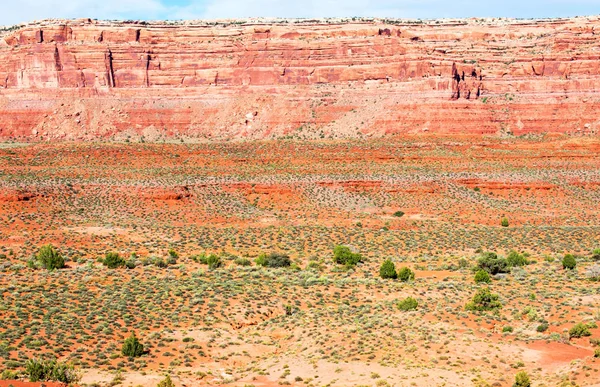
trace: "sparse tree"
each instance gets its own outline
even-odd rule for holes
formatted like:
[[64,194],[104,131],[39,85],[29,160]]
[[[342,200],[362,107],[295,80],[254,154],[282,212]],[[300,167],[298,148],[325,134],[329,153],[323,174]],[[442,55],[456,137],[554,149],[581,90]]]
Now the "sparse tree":
[[390,260],[388,259],[383,262],[380,268],[380,277],[384,279],[396,279],[398,275],[396,271],[394,263]]
[[144,352],[144,346],[140,342],[133,331],[130,336],[124,342],[122,348],[122,355],[129,357],[140,357]]
[[49,244],[41,247],[36,256],[36,258],[41,265],[48,270],[60,269],[65,267],[65,261],[64,259],[53,246]]

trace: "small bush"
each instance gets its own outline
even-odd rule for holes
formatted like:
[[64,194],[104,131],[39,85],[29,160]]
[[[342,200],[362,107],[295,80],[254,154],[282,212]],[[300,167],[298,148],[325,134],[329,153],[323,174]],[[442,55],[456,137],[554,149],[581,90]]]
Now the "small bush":
[[512,387],[530,387],[531,383],[529,375],[524,371],[521,371],[516,374],[515,378],[515,382]]
[[586,324],[580,323],[578,323],[572,327],[569,331],[569,337],[574,338],[578,338],[586,336],[586,337],[591,335],[591,331],[590,333],[589,328]]
[[206,258],[206,262],[210,271],[218,268],[222,266],[223,264],[220,257],[215,254],[211,254]]
[[392,261],[388,259],[388,260],[384,261],[381,266],[379,271],[381,279],[396,279],[398,275],[395,268],[394,264]]
[[78,382],[80,378],[79,373],[74,368],[73,364],[60,362],[54,360],[48,361],[40,361],[36,359],[31,359],[26,362],[25,368],[25,372],[28,376],[31,382],[36,382],[53,381],[68,384],[72,384]]
[[490,283],[491,281],[491,279],[488,273],[484,270],[479,270],[475,275],[474,279],[476,283]]
[[410,268],[406,267],[403,268],[401,268],[398,272],[398,279],[403,282],[407,282],[415,279],[415,274]]
[[52,245],[46,245],[41,247],[36,256],[37,261],[42,265],[45,269],[50,270],[60,269],[65,267],[65,260],[57,251]]
[[333,259],[335,263],[345,265],[348,267],[352,267],[362,261],[362,254],[352,252],[350,248],[346,246],[339,245],[334,248],[334,257]]
[[103,265],[109,268],[113,269],[125,266],[126,263],[124,259],[120,257],[119,253],[109,252],[104,255],[106,256],[105,257],[103,261],[102,260]]
[[546,322],[542,322],[536,329],[536,331],[541,333],[546,331],[549,328],[549,324]]
[[406,214],[402,211],[396,211],[393,215],[396,217],[401,217],[405,215]]
[[600,261],[600,248],[599,248],[592,251],[591,259],[594,261]]
[[130,337],[125,340],[122,347],[122,351],[121,351],[124,356],[131,357],[141,357],[144,352],[144,347],[136,337],[134,332],[132,332]]
[[501,220],[501,226],[503,227],[507,227],[509,226],[509,222],[507,217],[503,217]]
[[503,333],[507,333],[505,332],[512,333],[513,331],[513,327],[509,326],[504,326],[502,330]]
[[475,311],[489,311],[496,310],[502,308],[502,305],[497,294],[492,294],[489,288],[480,288],[474,296],[471,302],[467,303],[465,307],[466,310]]
[[576,266],[577,263],[576,262],[575,257],[571,254],[566,254],[563,259],[562,261],[562,265],[564,269],[566,269],[573,270]]
[[251,266],[251,261],[246,258],[236,258],[234,261],[235,264],[239,266]]
[[175,386],[171,379],[169,375],[168,375],[156,386],[159,387],[173,387]]
[[478,267],[482,270],[486,271],[489,274],[494,275],[500,273],[507,273],[511,270],[505,258],[499,257],[495,252],[487,252],[482,254],[478,261]]
[[418,306],[418,301],[412,297],[408,297],[398,302],[398,308],[402,311],[409,311],[416,310]]
[[511,250],[506,259],[508,266],[513,267],[520,267],[525,266],[529,264],[529,262],[525,256],[513,250]]
[[17,380],[19,377],[19,372],[17,371],[13,371],[6,369],[0,374],[0,380]]
[[291,260],[289,256],[284,254],[278,253],[270,253],[270,254],[266,256],[265,262],[265,266],[270,268],[289,267],[291,264]]
[[596,348],[594,352],[594,357],[596,358],[600,358],[600,348]]

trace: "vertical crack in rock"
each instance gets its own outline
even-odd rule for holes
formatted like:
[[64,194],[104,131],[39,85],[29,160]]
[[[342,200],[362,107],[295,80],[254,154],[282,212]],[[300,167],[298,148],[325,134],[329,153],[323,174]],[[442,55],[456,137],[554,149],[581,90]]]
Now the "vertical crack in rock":
[[104,31],[101,31],[99,36],[98,37],[97,41],[99,42],[103,42],[104,37],[103,34],[104,36]]
[[[457,67],[455,63],[453,63],[452,68],[452,100],[456,100],[460,98],[460,87],[461,77],[458,71]],[[464,77],[464,72],[463,75]]]
[[116,87],[115,82],[113,64],[113,58],[112,53],[110,49],[107,49],[106,53],[105,54],[105,58],[106,74],[108,82],[109,87],[114,88]]
[[135,41],[139,43],[141,30],[140,29],[136,29],[138,30],[135,30]]
[[37,43],[43,43],[44,39],[43,32],[44,31],[40,29],[40,30],[36,32],[36,37]]
[[83,71],[81,71],[80,74],[81,87],[85,88],[86,86],[86,80],[85,75]]
[[54,55],[55,67],[56,71],[62,71],[63,69],[63,67],[61,61],[59,50],[57,45],[55,45]]
[[151,57],[152,56],[148,53],[146,53],[145,56],[145,86],[148,87],[150,86],[149,77],[149,68]]

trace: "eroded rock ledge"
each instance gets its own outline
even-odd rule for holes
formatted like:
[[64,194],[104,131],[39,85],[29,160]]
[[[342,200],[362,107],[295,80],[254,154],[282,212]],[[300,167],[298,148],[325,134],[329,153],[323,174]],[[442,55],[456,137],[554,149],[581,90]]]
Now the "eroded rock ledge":
[[103,22],[88,20],[50,20],[3,30],[0,36],[0,139],[35,140],[44,139],[89,140],[100,138],[192,138],[215,140],[276,138],[283,136],[306,138],[378,136],[407,133],[518,134],[548,132],[595,134],[600,126],[597,112],[600,105],[600,19],[596,17],[550,20],[436,20],[424,22],[401,20],[249,20],[214,22]]

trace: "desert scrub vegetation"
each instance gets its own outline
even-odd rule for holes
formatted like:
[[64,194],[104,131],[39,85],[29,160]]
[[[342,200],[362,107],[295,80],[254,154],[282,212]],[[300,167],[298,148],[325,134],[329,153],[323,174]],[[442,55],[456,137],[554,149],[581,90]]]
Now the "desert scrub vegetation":
[[465,309],[469,311],[494,311],[502,308],[502,305],[497,294],[491,293],[490,288],[484,287],[479,289],[473,297],[471,301],[466,304]]
[[50,381],[59,382],[67,384],[72,384],[77,383],[80,379],[80,373],[74,368],[73,364],[61,362],[54,360],[47,360],[29,359],[25,364],[25,373],[31,382],[43,382]]
[[574,338],[578,338],[587,336],[591,336],[590,327],[589,325],[580,322],[575,325],[571,328],[569,330],[569,337]]
[[65,260],[61,254],[51,245],[43,245],[39,250],[36,256],[37,261],[44,269],[50,270],[61,269],[65,267]]
[[107,252],[104,259],[102,260],[102,264],[107,267],[113,269],[121,267],[123,267],[126,265],[126,261],[122,258],[121,258],[119,254],[114,252]]
[[483,270],[478,270],[475,275],[474,278],[475,282],[478,283],[490,283],[491,281],[491,279],[487,271]]
[[175,387],[175,385],[171,379],[170,375],[166,375],[166,377],[162,380],[161,380],[157,386],[158,387]]
[[513,385],[513,387],[530,387],[531,383],[529,375],[524,371],[519,371],[515,376],[515,381]]
[[394,263],[390,260],[388,259],[383,262],[380,268],[379,273],[380,277],[383,279],[395,279],[399,276],[398,275],[396,271]]
[[290,267],[292,263],[290,258],[288,255],[280,253],[273,252],[268,254],[262,253],[256,258],[255,263],[259,266],[274,268]]
[[121,352],[124,356],[132,358],[139,357],[144,354],[144,347],[136,336],[133,331],[130,336],[126,338],[122,346]]
[[563,269],[570,270],[574,270],[577,264],[577,262],[575,258],[572,254],[566,254],[563,258],[561,264],[562,262]]
[[415,298],[411,297],[407,297],[397,303],[397,307],[402,311],[409,311],[416,310],[418,306],[418,302]]
[[407,282],[411,281],[415,279],[415,272],[411,270],[411,269],[407,267],[402,267],[398,272],[397,279],[403,282]]
[[363,258],[361,254],[356,252],[353,252],[349,246],[338,245],[334,248],[333,255],[333,261],[337,264],[344,265],[347,267],[353,267],[359,263],[362,262]]
[[512,268],[525,266],[530,263],[525,254],[521,254],[512,249],[506,258],[503,257],[494,252],[483,252],[477,262],[477,267],[491,275],[506,273],[510,273]]

